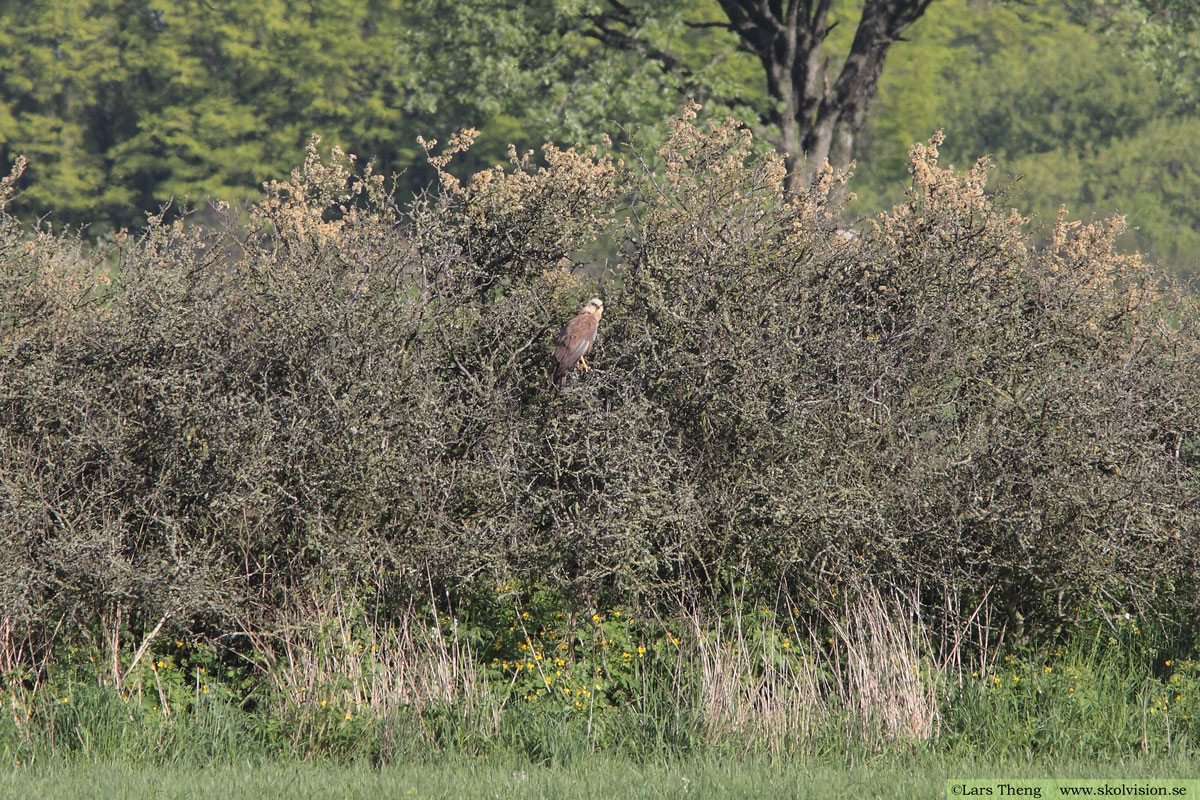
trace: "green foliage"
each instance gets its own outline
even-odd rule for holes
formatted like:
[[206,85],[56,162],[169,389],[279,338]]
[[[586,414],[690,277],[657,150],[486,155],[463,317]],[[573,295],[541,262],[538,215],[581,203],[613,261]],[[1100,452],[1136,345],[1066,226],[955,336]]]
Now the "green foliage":
[[145,212],[188,197],[194,205],[216,196],[231,201],[251,197],[263,181],[286,174],[315,130],[374,155],[385,170],[407,166],[420,153],[412,144],[416,132],[401,100],[410,75],[401,73],[390,47],[404,21],[397,3],[321,2],[305,10],[290,3],[179,2],[163,10],[141,0],[98,0],[86,3],[47,0],[37,3],[7,4],[0,13],[8,60],[0,78],[0,155],[6,162],[23,153],[29,160],[28,188],[16,206],[22,214],[42,214],[53,208],[60,224],[141,227]]
[[1117,42],[1143,64],[1152,69],[1161,83],[1172,90],[1183,101],[1194,107],[1200,97],[1200,15],[1195,4],[1185,0],[1141,0],[1125,3],[1114,0],[1085,0],[1069,5],[1075,16],[1103,30],[1110,40]]
[[[407,171],[401,195],[417,192],[432,176],[415,141],[420,132],[477,125],[484,133],[480,147],[466,157],[464,168],[473,172],[504,160],[508,142],[532,147],[548,136],[593,143],[618,119],[643,143],[662,135],[661,121],[679,104],[679,80],[645,67],[639,55],[606,48],[586,33],[594,4],[565,0],[518,4],[338,0],[318,3],[191,1],[158,8],[145,0],[43,0],[0,8],[0,52],[7,54],[0,75],[0,163],[24,154],[30,165],[14,209],[27,219],[50,213],[57,224],[95,227],[99,234],[117,227],[141,228],[146,213],[174,203],[201,206],[211,197],[233,202],[252,199],[264,182],[287,174],[314,132],[348,150],[369,156],[382,174]],[[696,8],[652,5],[642,35],[649,46],[677,47],[688,70],[711,90],[735,96],[757,84],[752,66],[727,37],[686,29],[684,18],[711,18],[715,5]]]
[[1117,240],[1124,248],[1141,252],[1151,261],[1193,280],[1200,271],[1200,236],[1197,232],[1200,221],[1190,200],[1200,184],[1190,146],[1199,132],[1194,119],[1149,120],[1136,137],[1120,138],[1094,151],[1093,155],[1076,155],[1065,149],[1017,157],[1004,172],[1005,176],[1021,176],[1011,193],[1023,199],[1040,219],[1048,221],[1059,207],[1081,198],[1083,203],[1071,209],[1091,214],[1101,209],[1122,213],[1130,227]]
[[1196,216],[1186,198],[1197,192],[1188,148],[1195,135],[1184,105],[1112,39],[1071,23],[1061,9],[952,0],[932,6],[925,24],[915,28],[911,45],[897,48],[881,81],[870,141],[860,160],[857,213],[870,213],[899,200],[908,143],[941,128],[948,134],[944,158],[965,165],[984,155],[995,157],[999,174],[993,182],[1036,219],[1039,230],[1048,231],[1060,206],[1082,219],[1122,214],[1131,226],[1117,241],[1127,251],[1137,250],[1167,270],[1187,277],[1197,270]]
[[1008,652],[988,669],[976,670],[951,695],[946,723],[946,745],[962,752],[975,752],[986,758],[1053,753],[1082,758],[1112,749],[1161,755],[1192,747],[1192,729],[1200,709],[1200,686],[1196,682],[1199,666],[1193,653],[1173,657],[1161,633],[1144,628],[1136,620],[1120,617],[1114,623],[1076,631],[1068,640],[1039,651]]
[[254,760],[280,751],[261,722],[230,699],[230,685],[197,680],[195,684],[165,657],[146,672],[154,678],[130,685],[131,692],[98,687],[96,654],[89,663],[81,653],[64,653],[39,691],[25,691],[20,683],[9,682],[5,692],[10,711],[0,729],[0,751],[8,766],[27,766],[51,759],[162,764],[183,761],[199,765]]

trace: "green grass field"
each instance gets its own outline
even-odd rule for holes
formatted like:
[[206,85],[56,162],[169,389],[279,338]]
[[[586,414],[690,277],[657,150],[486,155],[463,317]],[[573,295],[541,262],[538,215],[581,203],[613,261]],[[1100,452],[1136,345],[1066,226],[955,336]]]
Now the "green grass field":
[[152,767],[118,763],[56,763],[11,770],[0,776],[0,798],[113,798],[167,800],[174,798],[303,798],[307,800],[372,798],[499,798],[517,800],[540,798],[843,798],[934,798],[943,796],[947,778],[1194,778],[1200,775],[1200,762],[1189,759],[1138,759],[1106,763],[1048,760],[988,762],[918,754],[909,756],[881,756],[850,764],[734,757],[640,763],[598,755],[557,766],[536,766],[517,758],[451,759],[427,765],[392,765],[378,770],[366,764],[340,765],[319,762],[243,764],[208,767],[167,766]]

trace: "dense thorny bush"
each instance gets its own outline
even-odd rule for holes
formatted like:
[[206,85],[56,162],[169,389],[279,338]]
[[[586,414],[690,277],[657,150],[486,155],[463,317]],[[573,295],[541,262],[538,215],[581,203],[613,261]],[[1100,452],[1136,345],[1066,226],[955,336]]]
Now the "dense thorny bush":
[[[69,235],[27,234],[5,215],[0,234],[0,604],[11,642],[37,644],[59,630],[145,631],[164,623],[224,631],[267,627],[302,594],[351,590],[372,598],[381,612],[417,592],[461,587],[482,573],[529,576],[579,602],[613,591],[706,597],[729,587],[810,600],[867,580],[932,591],[948,600],[1002,599],[1012,614],[1064,619],[1101,604],[1195,606],[1196,540],[1200,510],[1200,343],[1195,305],[1110,246],[1117,228],[1059,226],[1049,247],[1033,248],[1020,220],[984,193],[984,164],[960,174],[938,166],[936,144],[914,148],[910,198],[856,236],[837,231],[831,174],[796,196],[785,195],[781,160],[755,156],[738,125],[699,130],[686,112],[654,163],[546,146],[539,167],[530,154],[461,182],[446,171],[472,134],[455,137],[441,154],[426,145],[441,182],[402,210],[377,176],[337,151],[323,163],[314,146],[289,181],[271,184],[243,230],[227,208],[216,231],[152,220],[145,233],[87,257]],[[581,276],[606,255],[605,314],[591,372],[551,392],[544,369],[555,331],[596,288]]]

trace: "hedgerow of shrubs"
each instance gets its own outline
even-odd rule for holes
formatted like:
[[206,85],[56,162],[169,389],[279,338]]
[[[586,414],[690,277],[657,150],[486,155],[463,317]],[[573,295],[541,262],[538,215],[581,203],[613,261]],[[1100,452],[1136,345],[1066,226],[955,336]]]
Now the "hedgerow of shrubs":
[[[958,172],[938,164],[938,140],[913,148],[908,200],[851,235],[838,230],[837,175],[789,196],[780,158],[756,156],[742,126],[700,127],[688,110],[658,153],[630,156],[550,146],[464,180],[452,176],[452,157],[470,145],[471,131],[426,148],[441,181],[410,203],[391,195],[386,179],[337,150],[323,160],[314,141],[304,163],[244,215],[217,203],[211,227],[156,216],[141,235],[120,234],[99,249],[45,227],[31,233],[5,213],[0,220],[0,618],[9,661],[36,664],[56,637],[84,637],[115,652],[175,629],[218,635],[268,630],[316,596],[356,595],[382,620],[423,596],[461,593],[480,580],[530,579],[558,594],[567,609],[602,602],[704,602],[730,591],[806,604],[866,585],[889,586],[967,608],[985,598],[1011,618],[1056,625],[1109,608],[1156,611],[1181,621],[1196,610],[1197,531],[1200,520],[1200,343],[1195,302],[1111,245],[1121,226],[1059,224],[1049,244],[1034,244],[1021,218],[984,191],[986,163]],[[590,372],[571,375],[560,393],[547,386],[545,363],[559,327],[594,293],[606,304]]]

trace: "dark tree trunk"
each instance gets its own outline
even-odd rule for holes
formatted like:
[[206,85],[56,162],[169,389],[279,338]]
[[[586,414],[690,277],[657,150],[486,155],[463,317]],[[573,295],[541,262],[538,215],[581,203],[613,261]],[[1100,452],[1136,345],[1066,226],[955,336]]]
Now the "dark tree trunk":
[[[761,121],[779,133],[774,143],[784,155],[790,189],[808,183],[828,161],[835,169],[845,169],[852,161],[855,138],[865,123],[870,100],[874,95],[888,49],[934,0],[866,0],[850,51],[838,69],[824,51],[825,40],[832,29],[828,16],[836,0],[717,0],[729,23],[696,23],[696,27],[726,27],[739,37],[740,48],[756,56],[764,68],[769,95],[776,103]],[[589,34],[609,46],[638,52],[678,79],[687,90],[696,94],[702,89],[695,75],[673,54],[649,45],[638,32],[644,13],[627,0],[608,0],[607,11],[586,17]]]
[[888,49],[914,21],[922,15],[933,0],[866,0],[849,54],[835,74],[824,53],[824,42],[831,29],[828,17],[833,0],[718,0],[743,48],[758,57],[766,72],[768,91],[778,106],[765,121],[779,128],[779,148],[784,153],[791,187],[809,182],[827,161],[836,169],[845,169],[853,157],[854,139],[865,123],[869,102],[874,95]]

